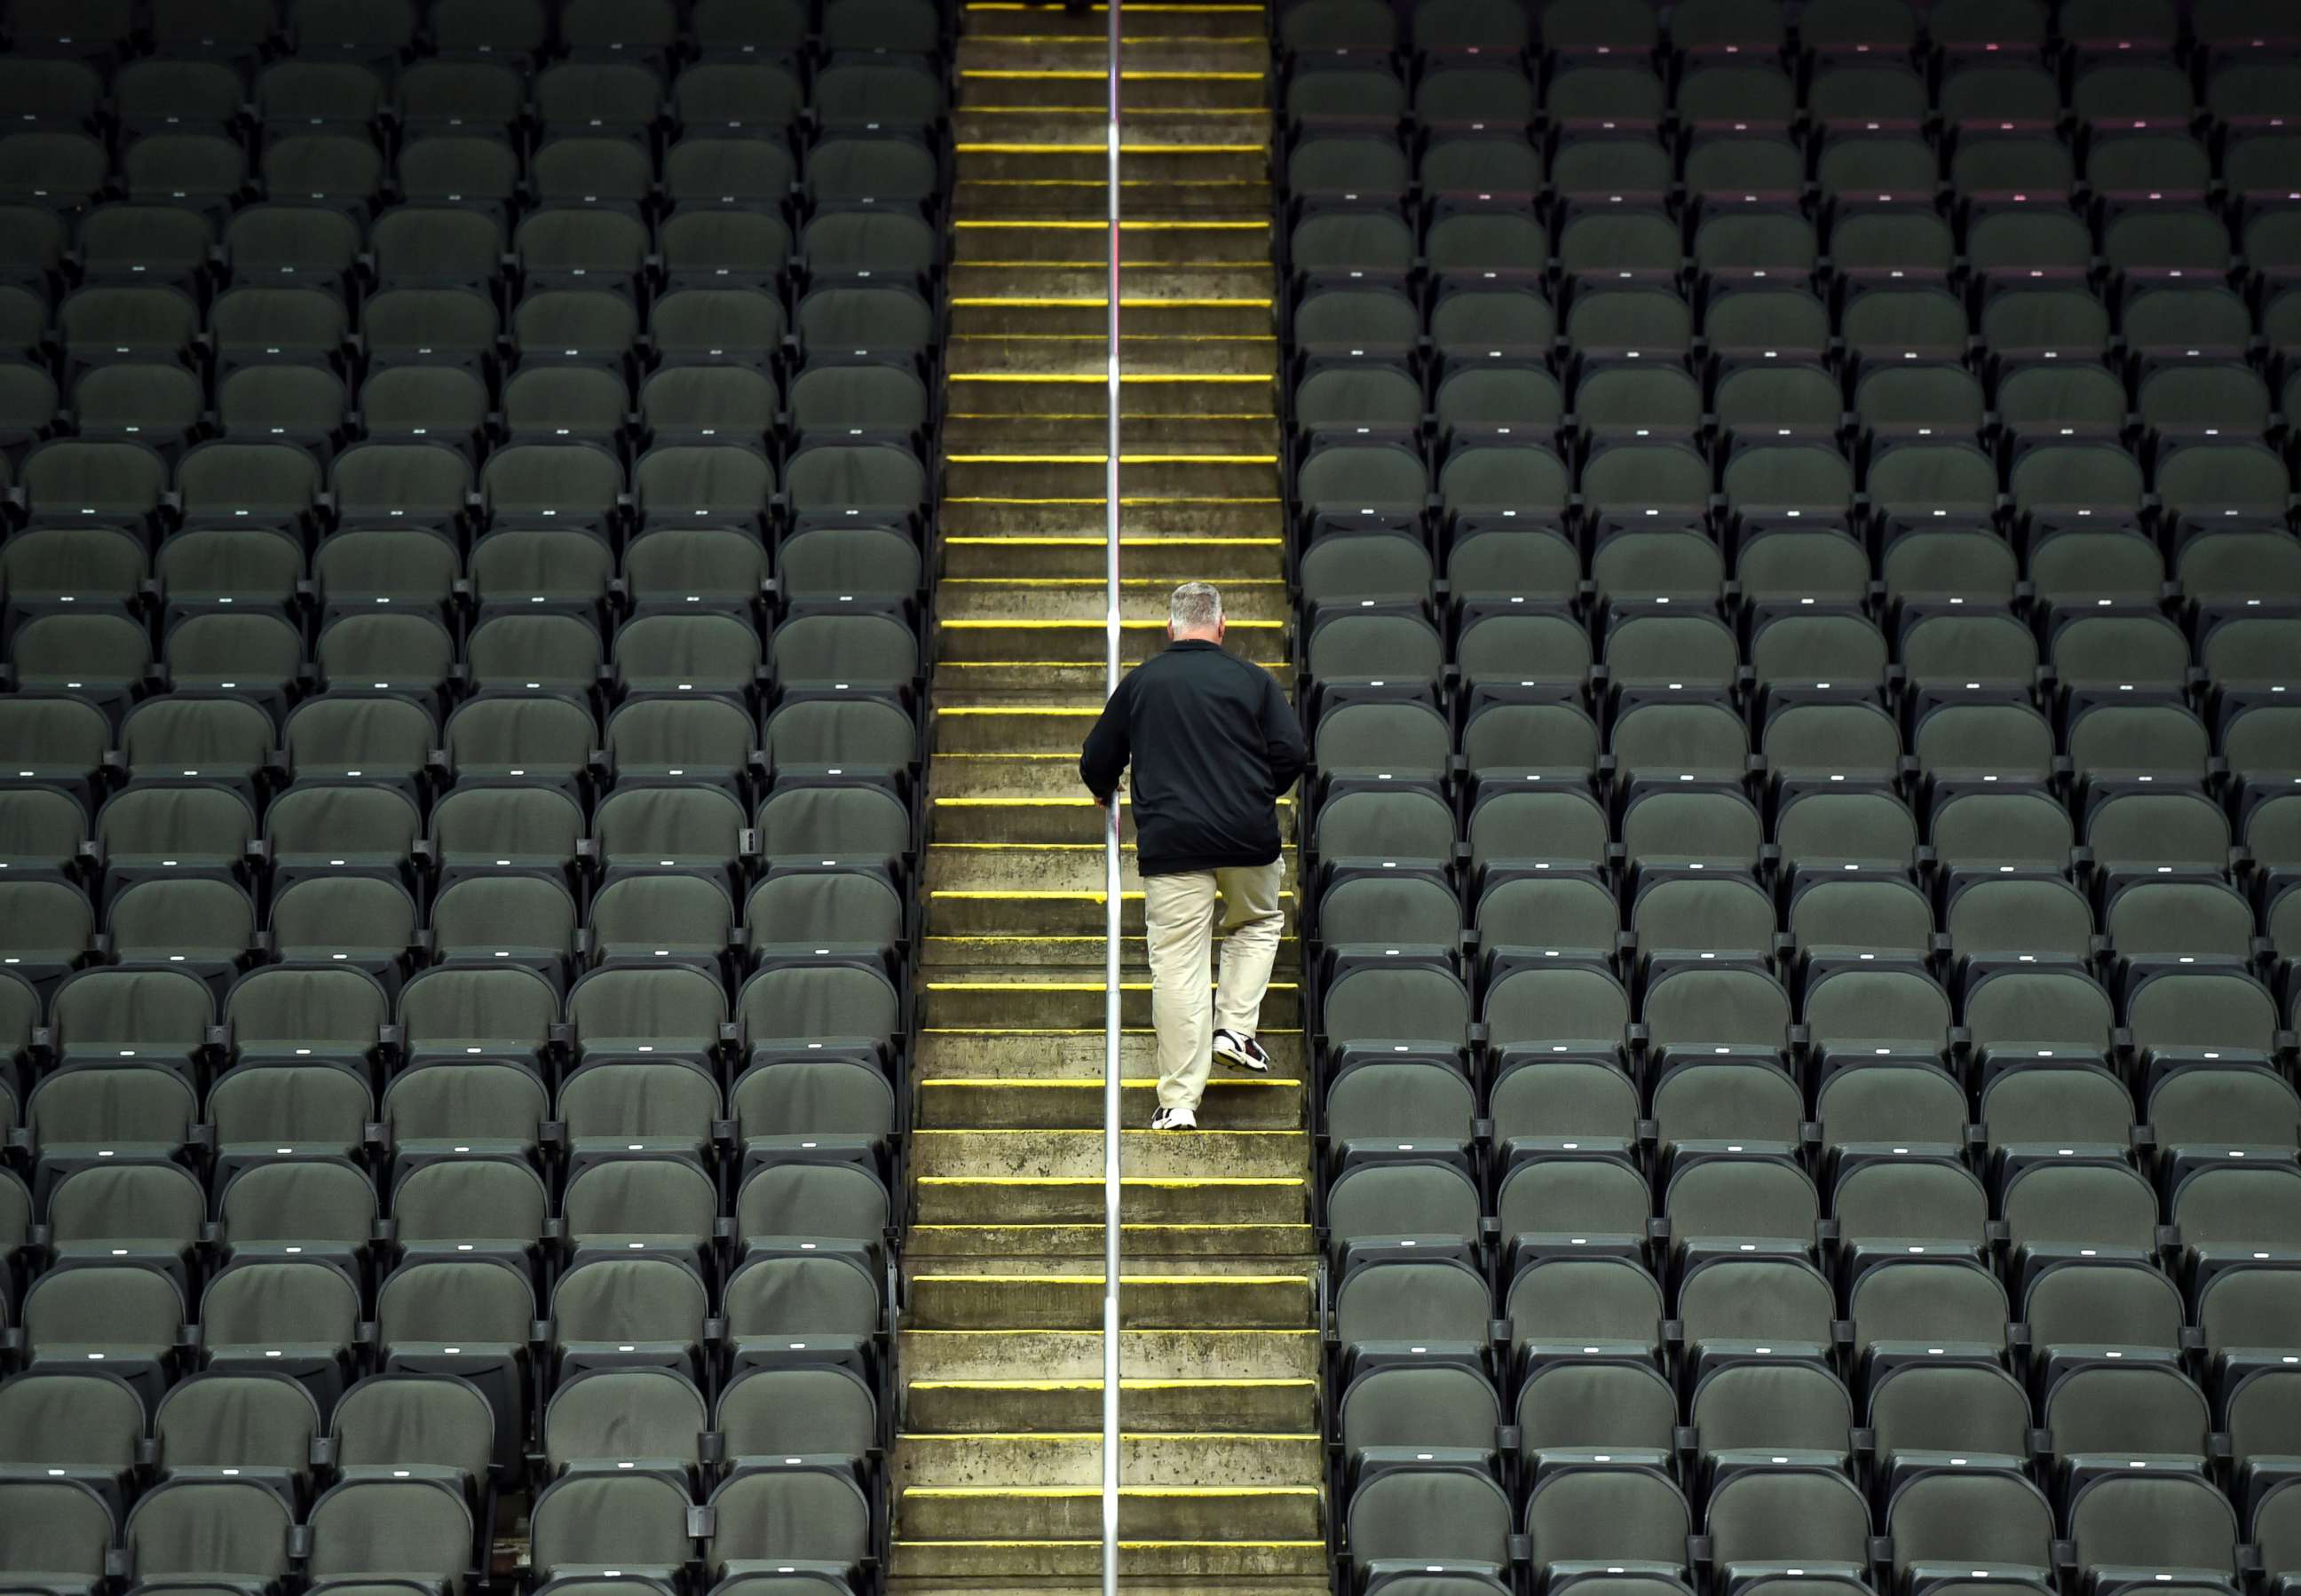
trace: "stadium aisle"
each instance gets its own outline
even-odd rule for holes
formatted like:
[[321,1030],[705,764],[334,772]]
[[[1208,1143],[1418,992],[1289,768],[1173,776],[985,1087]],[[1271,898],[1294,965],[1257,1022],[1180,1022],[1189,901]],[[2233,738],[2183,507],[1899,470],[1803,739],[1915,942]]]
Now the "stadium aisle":
[[[901,1375],[907,1408],[893,1461],[895,1584],[919,1592],[964,1579],[1084,1585],[1099,1571],[1103,865],[1097,813],[1076,782],[1076,747],[1102,699],[1105,426],[1105,16],[992,4],[967,7],[959,49],[941,573],[916,1153]],[[1280,1079],[1216,1078],[1197,1133],[1150,1133],[1151,1043],[1130,846],[1125,1005],[1125,1572],[1176,1591],[1209,1579],[1235,1592],[1325,1589],[1318,1375],[1295,943],[1290,939],[1265,1016]],[[1274,403],[1265,28],[1259,5],[1130,7],[1125,119],[1124,567],[1128,657],[1156,648],[1169,587],[1192,576],[1224,583],[1236,646],[1276,665],[1289,644]]]

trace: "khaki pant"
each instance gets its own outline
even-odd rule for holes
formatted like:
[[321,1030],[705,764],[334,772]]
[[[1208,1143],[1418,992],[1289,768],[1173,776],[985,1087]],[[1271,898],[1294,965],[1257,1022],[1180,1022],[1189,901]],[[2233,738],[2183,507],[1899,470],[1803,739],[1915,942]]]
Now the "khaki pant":
[[[1210,1071],[1212,1031],[1217,1027],[1253,1037],[1284,926],[1279,903],[1283,865],[1276,859],[1268,865],[1144,877],[1146,930],[1160,1073],[1159,1106],[1197,1108]],[[1217,893],[1222,900],[1223,946],[1218,984],[1210,999],[1209,964]]]

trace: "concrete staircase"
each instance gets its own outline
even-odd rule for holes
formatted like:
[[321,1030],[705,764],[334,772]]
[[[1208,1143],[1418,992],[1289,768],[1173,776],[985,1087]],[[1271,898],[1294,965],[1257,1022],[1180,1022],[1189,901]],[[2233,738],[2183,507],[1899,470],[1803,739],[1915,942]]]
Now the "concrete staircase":
[[[916,1099],[891,1579],[898,1592],[1090,1591],[1100,1576],[1104,889],[1100,815],[1076,781],[1076,751],[1104,697],[1106,12],[985,3],[966,6],[958,58],[957,150],[925,902],[926,934]],[[1141,934],[1142,901],[1130,848],[1124,886],[1122,1575],[1129,1590],[1301,1596],[1327,1589],[1319,1378],[1296,946],[1289,939],[1262,1018],[1273,1078],[1216,1074],[1197,1133],[1150,1133],[1155,1069]],[[1287,651],[1269,228],[1268,45],[1260,4],[1143,4],[1125,13],[1122,276],[1122,560],[1126,656],[1140,660],[1160,646],[1167,589],[1191,577],[1224,584],[1236,650],[1283,671]]]

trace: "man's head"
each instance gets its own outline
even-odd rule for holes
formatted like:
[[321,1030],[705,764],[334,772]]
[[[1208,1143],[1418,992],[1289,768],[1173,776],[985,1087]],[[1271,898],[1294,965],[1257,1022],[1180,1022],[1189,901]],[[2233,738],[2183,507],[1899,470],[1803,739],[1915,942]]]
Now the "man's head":
[[1170,640],[1201,640],[1220,642],[1225,635],[1226,625],[1219,590],[1212,584],[1193,581],[1176,587],[1171,596],[1167,635]]

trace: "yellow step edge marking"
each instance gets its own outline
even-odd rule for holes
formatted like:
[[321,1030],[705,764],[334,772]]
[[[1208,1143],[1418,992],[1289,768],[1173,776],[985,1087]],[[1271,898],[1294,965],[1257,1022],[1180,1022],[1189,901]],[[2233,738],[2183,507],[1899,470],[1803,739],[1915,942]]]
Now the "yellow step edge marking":
[[[1276,1188],[1302,1186],[1306,1182],[1300,1176],[1234,1176],[1168,1177],[1122,1176],[1122,1186],[1184,1190],[1202,1187]],[[985,1175],[917,1176],[920,1185],[1013,1186],[1017,1187],[1059,1186],[1100,1189],[1104,1182],[1099,1177]]]
[[[1072,660],[1021,659],[995,660],[940,661],[936,668],[946,671],[966,671],[1032,669],[1100,670],[1100,663]],[[1008,755],[983,755],[957,750],[937,750],[937,756],[948,758],[1004,757],[1046,758],[1072,758],[1068,754],[1049,755],[1012,754]],[[1283,662],[1260,662],[1265,669],[1276,673],[1287,668]]]
[[[1022,1037],[1034,1038],[1102,1034],[1100,1030],[1087,1033],[1072,1027],[1051,1026],[978,1025],[924,1027],[923,1034],[991,1038],[1010,1040]],[[1304,1135],[1303,1131],[1250,1131],[1244,1129],[1217,1132],[1228,1135],[1269,1134]],[[1122,1035],[1148,1039],[1156,1033],[1150,1026],[1123,1026]],[[1168,1137],[1174,1133],[1147,1131],[1125,1131],[1122,1134],[1149,1138]],[[1299,1033],[1266,1024],[1258,1032],[1260,1036]],[[958,1133],[983,1135],[987,1132],[980,1128],[959,1129]],[[1056,1127],[1034,1128],[1029,1133],[1046,1133]],[[1101,1135],[1100,1129],[1090,1133]],[[914,1135],[925,1133],[915,1130]]]
[[[906,1337],[934,1337],[1033,1336],[1100,1341],[1101,1332],[1098,1329],[1069,1329],[1058,1327],[1010,1328],[988,1327],[970,1330],[954,1330],[906,1327],[900,1333]],[[1124,1334],[1166,1334],[1183,1333],[1203,1337],[1271,1336],[1316,1337],[1322,1333],[1314,1327],[1238,1326],[1181,1331],[1127,1332]]]
[[[1226,210],[1245,209],[1268,195],[1271,184],[1266,176],[1168,176],[1121,179],[1121,189],[1201,191],[1208,199],[1224,199]],[[974,177],[959,180],[966,188],[981,192],[966,206],[975,208],[997,193],[1011,190],[1050,189],[1077,190],[1077,194],[1047,196],[1078,207],[1050,213],[1075,216],[1083,213],[1096,196],[1108,189],[1107,180],[1080,174],[1027,177]],[[1140,206],[1190,213],[1192,205],[1180,199],[1163,201],[1146,192]]]
[[[1098,1378],[1039,1380],[985,1378],[980,1379],[916,1380],[905,1382],[911,1390],[1064,1391],[1100,1391],[1103,1383]],[[1316,1384],[1314,1380],[1298,1377],[1267,1377],[1212,1378],[1201,1380],[1121,1377],[1121,1391],[1220,1388],[1293,1388]],[[1054,1439],[1050,1433],[1039,1438]]]
[[[920,1035],[930,1037],[1012,1037],[1027,1034],[1035,1037],[1100,1037],[1102,1024],[1091,1031],[1082,1025],[920,1025]],[[983,1129],[960,1127],[938,1128],[922,1124],[910,1132],[916,1136],[983,1136]],[[1264,1037],[1300,1037],[1303,1032],[1293,1025],[1265,1025],[1253,1034]],[[1303,1132],[1278,1132],[1276,1128],[1256,1132],[1242,1129],[1238,1132],[1224,1132],[1224,1136],[1299,1136]],[[1118,1035],[1146,1037],[1159,1034],[1148,1025],[1120,1025]],[[1066,1136],[1071,1132],[1058,1127],[1042,1127],[1027,1132],[1033,1136]],[[1170,1132],[1121,1132],[1121,1136],[1169,1136]],[[1103,1132],[1081,1131],[1078,1136],[1098,1136]]]
[[[953,297],[949,302],[953,307],[1006,306],[1038,307],[1078,306],[1100,308],[1108,306],[1108,295],[1091,297]],[[1123,310],[1130,306],[1172,307],[1231,307],[1268,308],[1273,302],[1268,297],[1250,297],[1130,298],[1122,292],[1120,302]]]
[[[1070,332],[1018,332],[1008,330],[955,334],[947,341],[964,345],[1024,342],[1041,343],[1057,342],[1104,345],[1101,336]],[[1275,336],[1268,333],[1162,334],[1132,334],[1125,340],[1139,344],[1168,345],[1215,343],[1252,344],[1275,342]]]
[[[1142,547],[1153,550],[1161,547],[1238,547],[1244,549],[1266,549],[1282,545],[1284,539],[1201,539],[1184,532],[1167,539],[1154,532],[1147,535],[1118,538],[1118,547]],[[979,543],[989,547],[1053,547],[1068,550],[1076,547],[1103,547],[1105,539],[1090,539],[1083,534],[1075,539],[943,539],[943,548],[955,543],[969,548]],[[945,577],[951,581],[968,581],[972,577]]]
[[[1073,69],[960,69],[958,75],[961,79],[1107,81],[1109,72]],[[1229,71],[1131,70],[1122,67],[1120,75],[1123,80],[1231,81],[1259,81],[1267,75],[1261,71]]]
[[[1091,627],[1100,631],[1107,623],[1101,620],[1073,619],[977,619],[952,618],[939,623],[943,630],[1020,629],[1026,630],[1073,629]],[[1290,623],[1276,620],[1229,619],[1226,622],[1229,630],[1282,630]],[[1123,629],[1162,629],[1168,623],[1161,619],[1121,619]],[[1099,710],[1079,712],[1092,714],[1099,714]],[[947,708],[942,714],[956,713]]]
[[[1121,177],[1117,185],[1123,188],[1267,188],[1271,186],[1268,177]],[[1109,185],[1096,177],[963,177],[967,188],[1109,188]]]
[[[1020,258],[972,257],[955,263],[961,269],[975,268],[1009,272],[1105,272],[1109,263],[1107,258]],[[1266,262],[1250,257],[1207,257],[1164,261],[1125,259],[1121,263],[1123,272],[1137,279],[1156,272],[1252,270],[1259,272],[1266,268]]]
[[[1086,465],[1107,465],[1108,454],[951,454],[945,456],[947,464],[1038,464]],[[1121,465],[1178,464],[1248,465],[1276,465],[1276,454],[1237,455],[1131,454],[1121,451]]]
[[[1101,1091],[1104,1083],[1100,1079],[1054,1080],[1027,1077],[932,1077],[920,1080],[920,1087],[1084,1090]],[[1302,1083],[1300,1080],[1230,1077],[1220,1082],[1225,1088],[1251,1090],[1277,1088],[1300,1090]],[[1158,1077],[1121,1077],[1122,1087],[1140,1089],[1157,1085]],[[972,1224],[963,1228],[982,1228]]]
[[[1046,1127],[1014,1130],[1013,1134],[1037,1136],[1101,1136],[1100,1128]],[[914,1136],[981,1136],[998,1132],[977,1128],[915,1126],[910,1133]],[[1215,1132],[1227,1136],[1256,1137],[1266,1136],[1301,1137],[1308,1133],[1301,1129],[1240,1128]],[[1134,1138],[1169,1137],[1175,1133],[1122,1128],[1121,1135]],[[1091,1032],[1072,1028],[1052,1028],[1041,1034],[1099,1035],[1103,1033],[1099,1026]],[[1259,1034],[1300,1034],[1273,1027],[1262,1027]],[[1128,1033],[1148,1035],[1152,1033],[1147,1029],[1128,1028]],[[936,1033],[933,1028],[927,1028],[930,1034]],[[973,1278],[968,1276],[953,1276],[949,1278]],[[1100,1185],[1100,1179],[1090,1183]],[[1060,1276],[1065,1279],[1084,1277]]]
[[[1326,1550],[1326,1541],[1121,1541],[1117,1549],[1123,1552],[1159,1552],[1162,1550],[1234,1550],[1237,1548],[1259,1548],[1275,1552],[1309,1552]],[[895,1536],[895,1545],[944,1550],[948,1548],[972,1548],[975,1550],[1010,1550],[1030,1552],[1066,1548],[1081,1552],[1102,1546],[1102,1541],[912,1541],[905,1536]]]
[[[1125,0],[1125,11],[1134,13],[1217,14],[1261,14],[1263,7],[1258,4],[1211,3],[1206,4],[1177,4],[1164,0]],[[1025,3],[1022,0],[967,0],[964,9],[969,12],[1017,13],[1046,9],[1042,3]],[[1109,4],[1092,4],[1084,8],[1092,12],[1108,12]],[[1086,37],[1065,35],[1058,38]]]
[[[958,932],[945,934],[930,934],[924,940],[928,943],[1022,943],[1100,945],[1105,939],[1100,934],[1071,933],[1013,933]],[[1282,939],[1284,944],[1295,944],[1299,940],[1289,935]],[[1141,940],[1139,936],[1129,933],[1122,937],[1122,940]]]
[[[1107,142],[1088,143],[1054,142],[963,141],[952,146],[957,154],[1096,154],[1107,152]],[[1265,143],[1210,144],[1129,144],[1122,146],[1122,158],[1127,155],[1234,154],[1266,153],[1268,146]]]
[[[1226,1285],[1309,1285],[1311,1277],[1304,1274],[1135,1274],[1121,1272],[1121,1285],[1186,1285],[1213,1283]],[[1012,1284],[1104,1285],[1102,1274],[1085,1274],[1015,1273],[991,1274],[918,1274],[912,1276],[915,1283],[975,1283]]]
[[[1277,1442],[1301,1444],[1323,1441],[1317,1432],[1166,1431],[1121,1428],[1121,1441],[1137,1443],[1173,1441],[1203,1442]],[[1100,1442],[1100,1431],[993,1431],[927,1432],[898,1430],[899,1440],[926,1442],[987,1441],[992,1442]]]
[[[959,116],[1013,116],[1101,117],[1107,114],[1106,104],[962,104],[955,109]],[[1229,106],[1177,106],[1137,108],[1133,113],[1140,117],[1219,117],[1266,119],[1269,109],[1262,104]]]
[[[938,798],[932,801],[938,806],[966,807],[1083,808],[1092,806],[1100,807],[1092,798],[1082,797],[1049,798],[1028,797],[1008,798],[1000,797]],[[1277,805],[1284,806],[1292,801],[1290,796],[1283,796],[1276,800]]]
[[[1074,496],[1055,497],[985,496],[946,496],[945,504],[1058,506],[1103,505],[1108,501],[1100,496],[1091,497]],[[1121,496],[1120,506],[1251,505],[1262,506],[1279,504],[1278,498],[1257,497]],[[1244,623],[1233,621],[1228,623],[1234,629]],[[947,627],[954,623],[947,621],[941,623]]]
[[[1001,423],[1024,429],[1051,422],[1100,423],[1107,420],[1107,412],[1075,412],[1034,410],[988,412],[947,411],[945,419]],[[1193,409],[1184,417],[1152,412],[1122,412],[1122,421],[1128,424],[1159,424],[1179,422],[1190,424],[1218,422],[1254,426],[1275,425],[1276,419],[1270,412],[1209,412]],[[946,541],[980,542],[995,540],[991,534],[950,538]],[[1134,532],[1121,534],[1125,538],[1173,538],[1177,534]],[[1000,540],[1017,541],[1012,534]]]
[[[1099,1230],[1102,1227],[1096,1220],[1020,1223],[984,1222],[968,1223],[914,1223],[912,1232],[961,1233],[1004,1235],[1017,1232],[1071,1232],[1084,1229]],[[1271,1220],[1218,1223],[1209,1222],[1121,1222],[1121,1232],[1223,1232],[1311,1229],[1306,1220]]]
[[[978,1500],[1002,1497],[1042,1500],[1100,1499],[1102,1489],[1099,1486],[1067,1485],[906,1486],[902,1492],[905,1498]],[[1303,1485],[1142,1486],[1120,1486],[1122,1496],[1147,1498],[1206,1499],[1318,1496],[1319,1487]]]
[[[1107,989],[1104,982],[930,982],[926,983],[928,990],[961,991],[1032,992],[1075,991],[1102,992]],[[1121,982],[1121,991],[1147,991],[1152,990],[1150,982]],[[1271,990],[1298,990],[1298,983],[1273,980],[1268,989]]]
[[[938,577],[937,587],[1086,587],[1086,577]],[[1226,587],[1284,587],[1279,577],[1229,577]],[[1155,577],[1121,577],[1121,583],[1128,587],[1167,587],[1167,582]],[[1102,579],[1092,581],[1096,592],[1102,589]]]
[[[1026,890],[935,890],[929,893],[930,899],[981,900],[1061,900],[1100,903],[1105,899],[1101,892]],[[1122,902],[1141,899],[1144,895],[1140,890],[1121,891]],[[1290,890],[1281,890],[1281,899],[1293,898]]]
[[[1074,220],[960,219],[952,223],[956,229],[988,230],[1079,230],[1103,233],[1108,231],[1108,221]],[[1121,220],[1121,229],[1152,231],[1175,230],[1268,230],[1271,224],[1266,220]]]
[[[958,808],[1084,808],[1092,804],[1098,807],[1101,806],[1088,798],[991,797],[987,798],[939,798],[933,800],[935,806]],[[1290,797],[1281,797],[1276,802],[1282,807],[1292,801]],[[1132,801],[1122,797],[1122,804]]]
[[[1189,44],[1224,46],[1245,51],[1259,46],[1268,49],[1268,40],[1263,38],[1238,33],[1209,35],[1121,33],[1122,48],[1131,46],[1167,46]],[[1032,44],[1062,46],[1092,46],[1101,51],[1106,45],[1108,34],[1005,34],[970,36],[983,42],[1001,46]]]
[[[1076,373],[953,373],[947,375],[947,382],[985,382],[1093,383],[1099,386],[1108,383],[1107,372],[1091,376]],[[1123,382],[1184,382],[1273,383],[1276,379],[1269,374],[1214,373],[1197,375],[1184,373],[1122,373]]]

